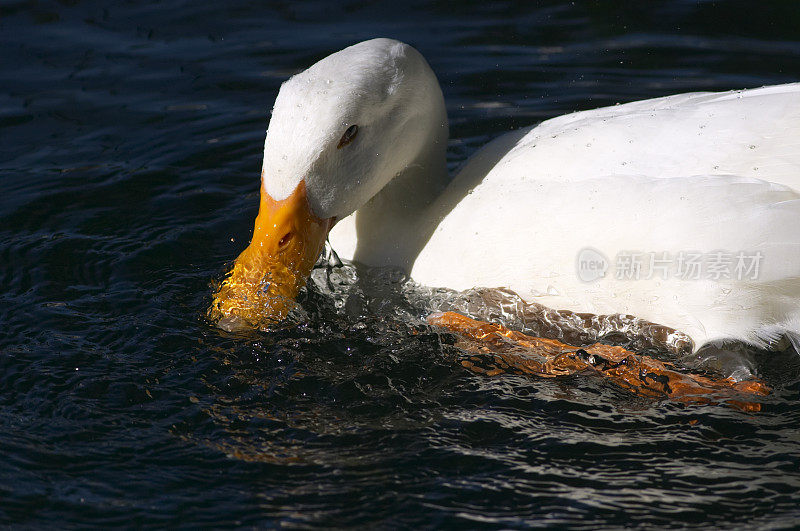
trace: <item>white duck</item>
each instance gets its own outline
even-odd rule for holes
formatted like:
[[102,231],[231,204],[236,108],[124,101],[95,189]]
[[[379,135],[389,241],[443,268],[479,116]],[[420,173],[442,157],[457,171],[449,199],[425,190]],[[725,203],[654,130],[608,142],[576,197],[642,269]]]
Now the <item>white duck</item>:
[[280,297],[294,298],[320,252],[326,233],[339,256],[371,266],[403,267],[418,283],[461,290],[473,287],[507,287],[526,300],[558,309],[604,314],[630,314],[686,332],[698,346],[714,340],[735,339],[768,348],[784,335],[796,338],[800,330],[800,83],[733,92],[683,94],[571,114],[499,137],[473,156],[455,178],[448,177],[445,163],[448,129],[444,101],[436,77],[423,57],[409,45],[384,38],[359,43],[329,56],[281,85],[265,141],[260,210],[251,244],[242,254],[214,302],[220,317],[257,321],[256,313],[279,317],[287,310]]

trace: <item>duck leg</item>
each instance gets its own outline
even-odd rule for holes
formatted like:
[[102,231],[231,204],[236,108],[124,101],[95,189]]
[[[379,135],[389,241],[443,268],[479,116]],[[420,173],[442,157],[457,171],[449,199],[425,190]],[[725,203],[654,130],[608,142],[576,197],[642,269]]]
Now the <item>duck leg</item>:
[[478,321],[454,312],[447,312],[430,315],[427,321],[432,325],[446,329],[460,336],[457,346],[471,355],[460,363],[473,372],[492,376],[505,373],[520,374],[549,378],[567,375],[582,371],[593,371],[639,396],[671,399],[686,403],[724,403],[744,411],[761,411],[761,404],[755,400],[770,393],[770,388],[758,380],[736,381],[729,379],[719,379],[678,371],[670,364],[614,346],[596,343],[582,349],[554,340],[530,336],[493,323]]

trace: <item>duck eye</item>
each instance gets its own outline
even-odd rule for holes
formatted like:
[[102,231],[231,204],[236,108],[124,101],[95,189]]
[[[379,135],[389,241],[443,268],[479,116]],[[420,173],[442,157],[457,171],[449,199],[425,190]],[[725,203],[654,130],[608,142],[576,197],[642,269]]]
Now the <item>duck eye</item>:
[[336,148],[339,149],[349,144],[354,140],[357,135],[358,131],[358,126],[354,124],[349,127],[344,133],[341,138]]

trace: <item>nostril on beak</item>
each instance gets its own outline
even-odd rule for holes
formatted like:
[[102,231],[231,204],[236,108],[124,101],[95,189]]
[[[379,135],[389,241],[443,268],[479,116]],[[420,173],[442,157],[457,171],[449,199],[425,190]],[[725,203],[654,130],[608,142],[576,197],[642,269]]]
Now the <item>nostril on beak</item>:
[[281,249],[285,247],[293,236],[293,232],[288,232],[279,240],[278,244],[278,248]]

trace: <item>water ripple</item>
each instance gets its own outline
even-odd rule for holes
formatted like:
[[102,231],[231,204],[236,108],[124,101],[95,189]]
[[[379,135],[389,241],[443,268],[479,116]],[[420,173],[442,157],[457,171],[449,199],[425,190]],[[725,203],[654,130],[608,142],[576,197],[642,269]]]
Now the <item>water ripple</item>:
[[[718,406],[690,406],[641,398],[581,373],[557,380],[478,376],[459,366],[452,336],[429,329],[422,319],[445,302],[469,309],[470,298],[424,289],[395,272],[345,267],[318,271],[299,299],[305,316],[298,324],[266,332],[224,332],[205,319],[213,284],[248,240],[256,212],[263,137],[273,100],[284,78],[345,44],[383,34],[406,40],[423,51],[442,82],[452,126],[448,165],[455,168],[492,136],[571,111],[690,90],[719,90],[793,81],[800,68],[800,21],[796,7],[774,0],[743,8],[737,3],[679,1],[613,8],[601,3],[428,1],[361,3],[162,3],[36,2],[23,0],[0,5],[0,185],[0,522],[28,527],[246,527],[575,527],[795,527],[798,520],[800,358],[795,351],[747,354],[751,367],[775,389],[757,416]],[[597,337],[551,316],[522,323],[530,331]],[[503,308],[483,309],[519,325]]]

